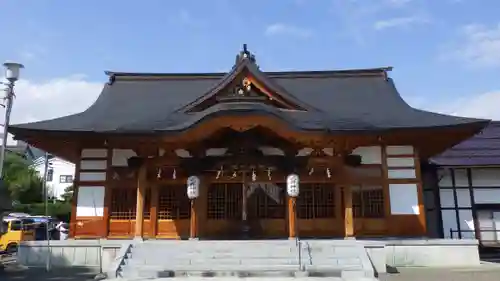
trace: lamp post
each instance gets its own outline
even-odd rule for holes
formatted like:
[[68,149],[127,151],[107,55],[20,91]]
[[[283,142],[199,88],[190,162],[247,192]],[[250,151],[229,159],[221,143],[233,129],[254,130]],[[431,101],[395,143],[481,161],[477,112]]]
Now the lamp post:
[[287,194],[290,198],[289,203],[289,239],[295,239],[298,249],[298,253],[299,271],[303,271],[304,269],[302,266],[301,248],[302,248],[300,241],[297,234],[297,216],[296,211],[297,213],[296,200],[299,195],[300,191],[300,177],[296,174],[291,174],[287,176],[286,180]]
[[50,240],[51,240],[49,227],[50,219],[49,221],[48,206],[48,191],[47,180],[49,168],[49,153],[45,152],[44,166],[43,185],[44,206],[45,212],[44,210],[46,221],[46,233],[47,249],[46,266],[46,270],[48,273],[51,269],[51,253]]
[[197,176],[190,176],[187,180],[187,195],[190,200],[191,204],[190,228],[190,235],[189,239],[192,240],[197,240],[197,230],[196,213],[195,204],[196,198],[200,197],[199,196],[199,192],[200,180]]
[[3,179],[3,171],[5,155],[8,134],[8,130],[14,95],[15,97],[14,90],[15,83],[19,78],[20,69],[24,68],[23,64],[12,62],[7,62],[2,65],[5,67],[5,77],[8,81],[8,83],[2,83],[7,86],[6,93],[4,98],[5,102],[5,117],[4,121],[3,134],[2,145],[0,151],[0,178]]
[[8,192],[8,188],[3,181],[3,171],[6,148],[8,135],[8,129],[10,118],[10,114],[12,109],[12,105],[14,94],[14,87],[15,83],[18,79],[20,70],[23,66],[22,64],[10,62],[3,63],[5,70],[5,77],[9,83],[0,82],[0,83],[7,86],[6,90],[5,88],[6,94],[4,98],[5,102],[5,115],[3,131],[2,142],[0,149],[0,220],[2,220],[4,211],[12,210],[12,202],[10,197],[10,193]]
[[286,180],[287,194],[290,198],[289,207],[289,235],[291,239],[295,238],[295,240],[297,236],[296,217],[297,217],[296,212],[296,200],[299,195],[300,187],[299,188],[300,182],[300,177],[296,174],[291,174],[287,176]]

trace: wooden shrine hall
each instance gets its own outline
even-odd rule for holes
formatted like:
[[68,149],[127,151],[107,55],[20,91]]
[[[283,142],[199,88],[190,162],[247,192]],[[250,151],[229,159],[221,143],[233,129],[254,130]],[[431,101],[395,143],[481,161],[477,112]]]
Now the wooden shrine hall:
[[139,73],[105,72],[110,77],[97,100],[84,112],[55,119],[11,126],[9,130],[16,138],[58,156],[76,163],[75,188],[71,221],[71,236],[75,238],[90,238],[249,239],[309,237],[383,237],[426,236],[426,228],[420,162],[449,148],[480,131],[490,121],[444,115],[411,108],[401,97],[388,73],[392,68],[321,71],[264,72],[257,64],[256,58],[245,45],[228,73]]

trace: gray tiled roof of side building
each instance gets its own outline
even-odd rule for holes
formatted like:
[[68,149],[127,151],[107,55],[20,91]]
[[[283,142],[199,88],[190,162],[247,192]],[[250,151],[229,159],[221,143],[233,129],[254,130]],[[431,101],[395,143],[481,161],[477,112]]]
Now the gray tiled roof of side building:
[[442,166],[500,166],[500,121],[493,121],[481,132],[437,156],[431,159],[432,163]]

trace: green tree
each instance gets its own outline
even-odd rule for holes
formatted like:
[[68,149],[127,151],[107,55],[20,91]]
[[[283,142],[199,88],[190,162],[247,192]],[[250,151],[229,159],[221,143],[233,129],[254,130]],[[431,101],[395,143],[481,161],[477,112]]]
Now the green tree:
[[27,204],[37,202],[42,202],[43,198],[43,183],[41,178],[35,170],[29,166],[29,164],[25,159],[18,155],[13,153],[7,153],[6,155],[4,167],[4,177],[5,183],[10,193],[12,201],[18,204]]
[[61,196],[64,202],[72,202],[73,197],[74,187],[75,186],[71,185],[67,187],[66,187],[63,194]]

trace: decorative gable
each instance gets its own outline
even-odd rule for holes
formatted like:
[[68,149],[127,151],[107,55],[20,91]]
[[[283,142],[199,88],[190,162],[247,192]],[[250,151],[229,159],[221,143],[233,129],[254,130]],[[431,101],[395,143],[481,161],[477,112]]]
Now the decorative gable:
[[194,102],[184,108],[185,112],[199,112],[221,103],[235,103],[239,102],[254,103],[262,103],[276,108],[282,110],[306,111],[306,106],[300,101],[286,92],[286,90],[276,84],[262,72],[258,68],[255,62],[255,56],[248,51],[245,44],[242,51],[236,58],[236,63],[231,70],[225,77],[221,79],[221,82],[210,91]]

